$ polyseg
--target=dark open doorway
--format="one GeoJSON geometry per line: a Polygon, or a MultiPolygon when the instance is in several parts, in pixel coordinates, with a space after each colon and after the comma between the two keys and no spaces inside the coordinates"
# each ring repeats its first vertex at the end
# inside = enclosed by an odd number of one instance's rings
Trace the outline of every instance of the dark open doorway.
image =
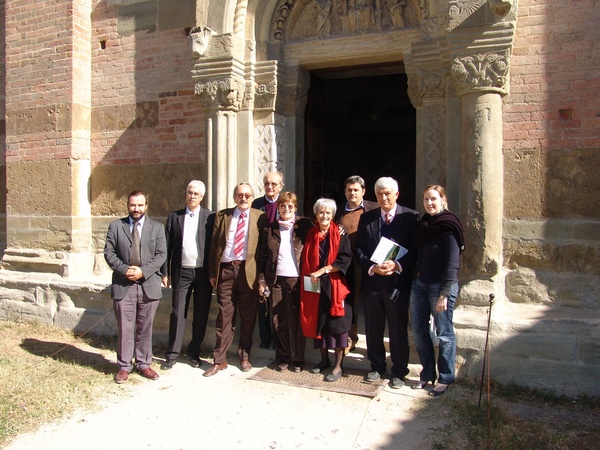
{"type": "Polygon", "coordinates": [[[355,68],[340,70],[318,71],[311,73],[306,116],[305,163],[305,213],[309,216],[315,200],[322,196],[335,199],[339,203],[344,202],[344,180],[351,175],[361,175],[366,181],[366,199],[375,200],[373,185],[380,176],[390,176],[398,180],[400,191],[399,203],[414,208],[415,194],[416,112],[408,99],[407,90],[407,78],[402,64],[392,66],[355,68]]]}

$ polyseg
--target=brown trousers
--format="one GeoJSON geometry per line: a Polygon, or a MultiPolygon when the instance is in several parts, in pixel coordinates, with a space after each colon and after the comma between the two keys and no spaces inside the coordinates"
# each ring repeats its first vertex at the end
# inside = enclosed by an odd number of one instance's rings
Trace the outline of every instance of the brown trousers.
{"type": "Polygon", "coordinates": [[[241,265],[234,265],[230,263],[221,263],[219,269],[219,280],[216,290],[217,294],[218,312],[216,323],[216,343],[213,355],[215,364],[226,363],[226,353],[233,341],[235,331],[236,315],[239,310],[240,322],[240,336],[238,346],[238,355],[241,360],[248,360],[252,345],[252,337],[256,322],[258,303],[258,291],[249,287],[246,280],[245,267],[243,261],[241,265]]]}

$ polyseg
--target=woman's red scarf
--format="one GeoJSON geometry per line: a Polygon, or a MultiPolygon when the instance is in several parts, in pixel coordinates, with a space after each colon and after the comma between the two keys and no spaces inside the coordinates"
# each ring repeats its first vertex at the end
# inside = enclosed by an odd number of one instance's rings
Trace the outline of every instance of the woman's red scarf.
{"type": "MultiPolygon", "coordinates": [[[[309,230],[301,256],[301,274],[303,278],[320,269],[319,260],[319,252],[320,242],[327,237],[329,238],[329,250],[326,265],[331,265],[337,259],[340,241],[340,235],[338,226],[332,222],[327,235],[321,237],[319,226],[315,226],[309,230]]],[[[317,334],[317,327],[319,311],[319,303],[320,293],[305,292],[303,281],[299,284],[301,289],[300,316],[303,332],[306,337],[321,338],[317,334]]],[[[328,274],[331,284],[331,301],[330,316],[345,316],[344,300],[350,292],[345,278],[340,271],[328,274]]]]}

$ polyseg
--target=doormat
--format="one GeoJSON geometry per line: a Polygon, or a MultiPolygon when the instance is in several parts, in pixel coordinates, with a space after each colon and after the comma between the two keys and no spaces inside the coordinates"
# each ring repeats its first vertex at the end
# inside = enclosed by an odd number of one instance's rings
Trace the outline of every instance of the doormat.
{"type": "Polygon", "coordinates": [[[344,393],[362,396],[372,398],[376,397],[384,388],[388,384],[389,380],[383,378],[375,382],[369,382],[365,381],[366,371],[355,369],[344,369],[344,373],[342,377],[334,382],[329,382],[325,381],[325,376],[329,373],[329,369],[323,374],[315,374],[306,369],[301,372],[296,372],[289,370],[283,371],[279,371],[277,363],[274,362],[248,378],[250,380],[267,382],[304,388],[344,393]]]}

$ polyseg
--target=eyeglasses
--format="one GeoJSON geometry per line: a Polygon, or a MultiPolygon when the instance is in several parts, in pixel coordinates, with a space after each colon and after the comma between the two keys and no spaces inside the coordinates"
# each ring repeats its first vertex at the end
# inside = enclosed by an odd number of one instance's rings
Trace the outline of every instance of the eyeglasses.
{"type": "Polygon", "coordinates": [[[200,197],[201,195],[200,193],[190,192],[188,190],[187,195],[190,197],[200,197]]]}
{"type": "Polygon", "coordinates": [[[264,185],[267,186],[274,186],[274,187],[279,185],[279,183],[273,182],[264,182],[264,185]]]}
{"type": "Polygon", "coordinates": [[[246,198],[247,199],[252,197],[252,194],[248,193],[241,193],[236,196],[240,199],[246,198]]]}
{"type": "Polygon", "coordinates": [[[281,204],[280,203],[279,208],[284,209],[291,209],[289,210],[295,209],[295,206],[291,204],[281,204]]]}

